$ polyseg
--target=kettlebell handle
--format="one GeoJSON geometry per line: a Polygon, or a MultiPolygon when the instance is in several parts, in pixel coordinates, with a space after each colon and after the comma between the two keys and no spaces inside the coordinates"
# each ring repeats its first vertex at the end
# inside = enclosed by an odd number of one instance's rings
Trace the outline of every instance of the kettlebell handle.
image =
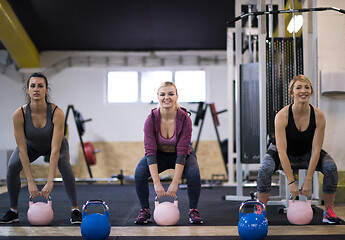
{"type": "MultiPolygon", "coordinates": [[[[290,200],[294,200],[292,201],[299,200],[299,196],[301,195],[300,193],[299,195],[294,198],[292,198],[292,194],[290,192],[289,199],[290,200]]],[[[308,196],[304,196],[303,194],[303,196],[307,198],[307,200],[311,200],[312,198],[312,194],[308,196]]],[[[301,194],[302,189],[299,189],[299,191],[301,194]]]]}
{"type": "MultiPolygon", "coordinates": [[[[29,197],[29,201],[33,202],[33,199],[31,195],[29,197]]],[[[52,199],[50,195],[47,199],[47,201],[52,201],[52,199]]]]}
{"type": "Polygon", "coordinates": [[[266,208],[265,204],[260,201],[261,200],[255,199],[257,200],[253,200],[249,199],[251,200],[247,200],[243,202],[242,203],[240,206],[239,211],[240,215],[243,215],[245,206],[250,205],[260,205],[262,209],[263,210],[261,210],[264,215],[266,215],[266,208]]]}
{"type": "Polygon", "coordinates": [[[83,205],[82,212],[87,212],[87,207],[90,205],[102,205],[104,209],[105,212],[109,212],[109,208],[107,204],[106,205],[105,201],[98,199],[94,200],[89,200],[83,205]]]}
{"type": "MultiPolygon", "coordinates": [[[[178,201],[177,195],[174,195],[173,199],[174,197],[174,201],[178,201]]],[[[155,196],[155,201],[158,201],[159,197],[158,199],[158,195],[155,196]]]]}
{"type": "MultiPolygon", "coordinates": [[[[174,197],[174,204],[177,208],[178,206],[178,200],[177,195],[174,195],[173,199],[174,197]]],[[[157,195],[156,194],[155,201],[155,206],[156,208],[159,204],[159,199],[157,195]]]]}

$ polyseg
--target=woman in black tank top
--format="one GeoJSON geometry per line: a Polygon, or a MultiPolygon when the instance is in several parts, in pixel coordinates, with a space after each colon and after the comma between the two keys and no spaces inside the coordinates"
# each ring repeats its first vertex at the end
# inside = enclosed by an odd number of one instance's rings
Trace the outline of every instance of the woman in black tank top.
{"type": "MultiPolygon", "coordinates": [[[[293,98],[293,103],[286,106],[278,112],[275,118],[275,130],[276,148],[270,148],[262,161],[258,175],[258,198],[266,205],[270,194],[269,190],[267,177],[269,174],[267,170],[270,163],[275,159],[275,165],[281,165],[289,184],[289,189],[293,199],[300,194],[307,196],[311,196],[312,186],[312,178],[316,169],[324,173],[325,179],[330,183],[323,185],[323,194],[326,210],[333,207],[337,180],[337,170],[334,160],[326,153],[322,149],[324,138],[326,119],[322,111],[309,103],[309,99],[313,94],[313,87],[311,82],[306,76],[298,75],[290,82],[289,89],[290,96],[293,98]],[[300,191],[293,174],[292,167],[292,163],[297,164],[301,162],[305,162],[305,167],[308,171],[300,191]],[[329,176],[330,169],[333,176],[329,176]],[[323,159],[327,154],[327,158],[323,159]]],[[[338,219],[332,210],[334,216],[334,222],[338,219]]],[[[272,169],[272,174],[278,169],[272,169]]],[[[324,222],[329,220],[324,217],[324,222]]]]}

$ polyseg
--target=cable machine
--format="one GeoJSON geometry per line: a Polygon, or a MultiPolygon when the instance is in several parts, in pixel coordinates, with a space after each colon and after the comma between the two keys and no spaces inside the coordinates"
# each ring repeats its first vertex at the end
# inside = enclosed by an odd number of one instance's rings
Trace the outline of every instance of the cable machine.
{"type": "MultiPolygon", "coordinates": [[[[266,151],[269,143],[274,137],[274,130],[273,123],[275,115],[280,109],[282,105],[288,104],[290,100],[287,91],[288,81],[298,74],[302,74],[305,67],[303,65],[303,39],[296,37],[294,28],[292,38],[274,38],[273,31],[275,22],[272,20],[280,14],[285,13],[292,13],[294,20],[296,13],[327,11],[336,11],[345,14],[345,10],[334,7],[307,8],[295,9],[294,3],[292,9],[278,10],[277,5],[273,5],[271,0],[271,4],[266,5],[265,1],[259,1],[258,7],[260,10],[256,11],[257,6],[253,4],[244,5],[236,4],[236,12],[246,12],[227,23],[229,27],[235,24],[235,30],[229,28],[227,45],[229,73],[231,81],[231,73],[234,71],[235,82],[236,124],[235,128],[236,132],[237,151],[236,152],[236,187],[236,195],[232,196],[224,196],[225,200],[244,201],[250,196],[244,196],[243,191],[243,164],[251,163],[259,163],[266,151]],[[260,128],[252,132],[257,138],[250,145],[254,144],[256,155],[249,156],[249,161],[247,160],[245,139],[253,139],[253,134],[248,137],[244,136],[248,131],[248,123],[260,128]],[[251,84],[259,88],[253,87],[255,94],[259,94],[255,98],[259,105],[258,113],[254,107],[247,109],[243,109],[245,102],[252,101],[249,96],[243,93],[249,89],[246,85],[251,84]],[[244,112],[249,110],[259,114],[259,124],[255,124],[252,116],[245,116],[244,112]],[[254,77],[246,78],[250,73],[254,71],[259,78],[254,84],[254,77]],[[264,15],[267,16],[267,25],[266,18],[257,18],[257,26],[255,26],[256,17],[264,15]],[[243,5],[247,7],[246,11],[240,10],[243,5]],[[244,55],[247,49],[249,53],[249,57],[244,55]],[[259,156],[255,161],[254,156],[259,156]],[[255,52],[259,52],[258,58],[255,52]],[[266,25],[269,30],[266,30],[266,25]],[[254,69],[258,67],[257,71],[254,69]]],[[[256,2],[247,0],[247,3],[256,2]]],[[[230,93],[234,90],[230,87],[230,93]]],[[[314,177],[314,181],[319,179],[314,177]]]]}

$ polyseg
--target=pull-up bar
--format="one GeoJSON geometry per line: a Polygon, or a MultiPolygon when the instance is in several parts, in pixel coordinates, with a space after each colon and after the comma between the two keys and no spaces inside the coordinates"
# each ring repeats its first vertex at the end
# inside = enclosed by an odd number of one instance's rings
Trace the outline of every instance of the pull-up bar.
{"type": "Polygon", "coordinates": [[[273,14],[290,13],[299,13],[317,11],[326,11],[331,10],[339,12],[345,14],[345,10],[335,7],[319,7],[315,8],[311,8],[293,9],[281,10],[263,11],[249,12],[241,15],[235,18],[234,20],[230,21],[227,22],[227,25],[230,25],[239,20],[246,18],[250,16],[254,16],[267,15],[273,14]]]}

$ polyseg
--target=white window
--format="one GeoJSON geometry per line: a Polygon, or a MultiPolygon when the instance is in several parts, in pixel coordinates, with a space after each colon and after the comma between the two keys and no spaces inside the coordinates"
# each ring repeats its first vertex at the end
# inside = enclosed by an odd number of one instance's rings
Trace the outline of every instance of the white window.
{"type": "Polygon", "coordinates": [[[112,71],[108,72],[107,87],[107,103],[132,103],[136,102],[151,103],[157,103],[157,91],[162,82],[169,81],[175,82],[178,92],[179,97],[178,102],[195,102],[206,101],[206,75],[204,70],[173,71],[163,70],[165,71],[144,71],[140,72],[136,71],[112,71]]]}
{"type": "Polygon", "coordinates": [[[160,84],[166,81],[172,81],[173,73],[170,71],[147,71],[141,73],[141,101],[144,102],[158,102],[157,97],[157,91],[160,84]]]}
{"type": "Polygon", "coordinates": [[[113,71],[108,73],[108,79],[107,94],[108,102],[111,103],[116,103],[137,102],[138,100],[138,72],[134,71],[113,71]]]}
{"type": "Polygon", "coordinates": [[[176,71],[175,74],[175,83],[178,90],[178,94],[179,96],[178,101],[181,102],[195,102],[206,101],[206,76],[205,71],[200,70],[198,71],[176,71]]]}

